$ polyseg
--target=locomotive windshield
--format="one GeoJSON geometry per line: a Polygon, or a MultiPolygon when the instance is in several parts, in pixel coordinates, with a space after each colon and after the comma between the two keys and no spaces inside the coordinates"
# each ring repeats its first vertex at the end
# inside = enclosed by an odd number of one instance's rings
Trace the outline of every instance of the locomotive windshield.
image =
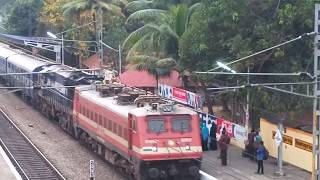
{"type": "Polygon", "coordinates": [[[164,132],[166,131],[165,127],[165,123],[164,119],[158,118],[151,118],[149,119],[148,120],[148,129],[150,132],[157,133],[164,132]]]}
{"type": "Polygon", "coordinates": [[[175,132],[189,132],[191,129],[190,122],[190,118],[188,117],[183,117],[175,118],[175,116],[172,120],[172,130],[175,132]]]}
{"type": "Polygon", "coordinates": [[[164,116],[149,116],[147,119],[147,121],[148,131],[152,133],[158,133],[167,132],[167,128],[168,128],[173,132],[182,132],[180,133],[186,132],[190,132],[191,130],[191,117],[187,115],[183,115],[173,116],[168,115],[164,116]]]}

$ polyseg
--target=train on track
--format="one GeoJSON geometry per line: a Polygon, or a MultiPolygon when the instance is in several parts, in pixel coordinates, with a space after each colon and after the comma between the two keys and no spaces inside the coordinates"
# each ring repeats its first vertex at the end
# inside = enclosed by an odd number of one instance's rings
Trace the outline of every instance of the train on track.
{"type": "Polygon", "coordinates": [[[199,179],[199,172],[201,165],[202,153],[198,115],[195,111],[178,104],[163,99],[146,91],[125,86],[118,83],[103,83],[97,76],[68,66],[55,63],[30,55],[4,44],[0,44],[0,78],[9,86],[19,90],[22,98],[40,111],[49,118],[56,120],[61,128],[73,136],[115,167],[138,180],[178,179],[191,180],[199,179]]]}

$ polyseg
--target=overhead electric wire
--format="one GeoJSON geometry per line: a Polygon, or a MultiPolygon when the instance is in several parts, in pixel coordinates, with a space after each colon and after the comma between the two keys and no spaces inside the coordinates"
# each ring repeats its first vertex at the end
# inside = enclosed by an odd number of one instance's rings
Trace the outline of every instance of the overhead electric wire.
{"type": "Polygon", "coordinates": [[[13,90],[5,92],[0,93],[0,95],[4,95],[16,92],[24,90],[22,89],[16,89],[14,90],[13,90]]]}
{"type": "MultiPolygon", "coordinates": [[[[305,33],[295,38],[288,41],[286,41],[277,45],[269,47],[269,48],[259,51],[255,53],[241,58],[230,62],[225,64],[226,66],[227,64],[227,66],[244,60],[260,54],[282,46],[287,44],[301,39],[307,36],[315,35],[317,33],[313,32],[308,32],[310,33],[305,33]]],[[[208,72],[213,71],[218,69],[221,67],[218,67],[211,69],[207,71],[205,72],[208,72]]]]}
{"type": "Polygon", "coordinates": [[[227,72],[200,72],[196,71],[195,73],[200,74],[209,74],[226,75],[241,75],[258,76],[301,76],[302,72],[294,73],[239,73],[235,72],[237,73],[227,72]]]}
{"type": "Polygon", "coordinates": [[[299,93],[294,92],[281,89],[273,87],[267,86],[261,86],[261,87],[269,89],[276,91],[282,92],[284,93],[288,93],[290,94],[299,96],[309,98],[315,98],[319,99],[320,97],[312,96],[299,93]]]}
{"type": "Polygon", "coordinates": [[[40,74],[47,74],[61,72],[81,72],[85,71],[83,72],[90,71],[99,71],[104,69],[99,68],[95,68],[93,69],[68,69],[70,70],[65,69],[55,70],[43,72],[33,72],[17,73],[0,73],[0,76],[4,76],[17,75],[25,75],[40,74]]]}
{"type": "Polygon", "coordinates": [[[22,51],[18,52],[14,49],[12,50],[14,51],[18,54],[22,53],[28,56],[33,56],[39,58],[43,58],[41,59],[37,59],[37,60],[51,63],[55,63],[55,61],[53,61],[53,60],[38,54],[33,55],[32,52],[33,54],[33,52],[29,50],[16,45],[10,42],[6,41],[0,39],[0,43],[1,42],[4,44],[12,46],[22,51]],[[30,54],[26,53],[27,52],[31,53],[30,54]],[[26,52],[22,52],[25,51],[26,51],[26,52]]]}

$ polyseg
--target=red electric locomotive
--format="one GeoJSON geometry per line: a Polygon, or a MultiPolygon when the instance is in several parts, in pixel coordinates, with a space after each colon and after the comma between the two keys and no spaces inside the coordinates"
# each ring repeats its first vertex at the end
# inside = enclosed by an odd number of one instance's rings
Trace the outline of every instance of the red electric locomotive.
{"type": "Polygon", "coordinates": [[[181,105],[176,105],[167,102],[157,96],[139,90],[127,88],[120,84],[108,84],[106,85],[101,85],[81,86],[76,88],[74,103],[73,122],[76,137],[89,146],[107,161],[139,180],[168,179],[198,179],[202,155],[200,136],[199,122],[197,113],[181,105]]]}

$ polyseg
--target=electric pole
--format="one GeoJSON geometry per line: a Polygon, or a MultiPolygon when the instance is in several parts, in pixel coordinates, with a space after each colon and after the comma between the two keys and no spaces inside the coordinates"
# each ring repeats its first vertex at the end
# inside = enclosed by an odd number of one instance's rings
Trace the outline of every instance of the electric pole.
{"type": "Polygon", "coordinates": [[[318,97],[320,97],[320,91],[318,88],[318,77],[320,73],[320,70],[318,64],[318,60],[320,60],[320,49],[318,48],[318,44],[320,40],[319,32],[320,20],[320,5],[319,1],[315,1],[315,12],[314,19],[315,17],[314,30],[315,34],[314,43],[314,82],[315,80],[314,87],[314,92],[313,113],[313,142],[312,171],[312,179],[315,180],[320,180],[319,175],[320,171],[319,166],[320,166],[319,159],[319,145],[320,133],[319,129],[320,121],[320,116],[319,101],[318,97]]]}
{"type": "Polygon", "coordinates": [[[102,9],[100,6],[98,9],[97,26],[97,42],[99,58],[101,63],[103,63],[103,46],[102,42],[103,30],[103,14],[102,9]]]}

